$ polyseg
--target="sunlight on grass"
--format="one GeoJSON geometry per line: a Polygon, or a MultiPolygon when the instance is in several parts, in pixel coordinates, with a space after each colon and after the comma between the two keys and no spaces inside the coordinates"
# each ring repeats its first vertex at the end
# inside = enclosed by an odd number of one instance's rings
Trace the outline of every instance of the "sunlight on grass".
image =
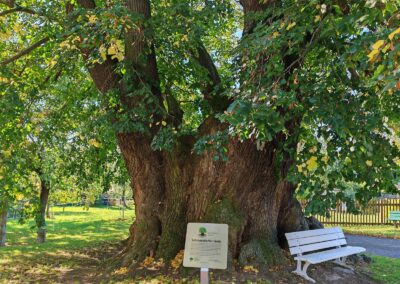
{"type": "Polygon", "coordinates": [[[343,225],[328,225],[324,227],[335,227],[340,226],[346,234],[347,233],[351,234],[364,235],[378,237],[386,237],[400,239],[400,228],[396,228],[392,225],[371,225],[373,226],[361,225],[345,226],[343,225]]]}
{"type": "Polygon", "coordinates": [[[119,210],[115,208],[98,207],[87,210],[82,207],[66,207],[64,213],[62,208],[57,207],[53,210],[55,218],[47,221],[48,234],[46,243],[40,245],[36,244],[36,231],[33,220],[29,220],[24,224],[19,224],[17,220],[10,220],[7,227],[7,246],[0,249],[0,258],[2,264],[8,263],[10,264],[14,261],[16,256],[26,258],[34,258],[44,255],[48,252],[53,252],[72,251],[78,249],[91,247],[102,242],[122,240],[128,236],[129,232],[129,226],[133,223],[134,214],[134,210],[125,210],[125,219],[121,220],[121,215],[119,210]]]}
{"type": "Polygon", "coordinates": [[[384,282],[382,283],[393,284],[400,284],[400,259],[396,259],[385,257],[372,256],[373,260],[373,262],[370,267],[373,273],[372,277],[377,280],[384,282]]]}

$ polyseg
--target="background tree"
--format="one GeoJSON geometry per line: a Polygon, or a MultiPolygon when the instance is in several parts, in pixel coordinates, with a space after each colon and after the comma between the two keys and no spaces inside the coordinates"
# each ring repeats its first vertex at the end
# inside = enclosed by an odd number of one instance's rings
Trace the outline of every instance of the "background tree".
{"type": "MultiPolygon", "coordinates": [[[[73,81],[70,76],[61,76],[60,71],[50,75],[46,73],[48,66],[33,66],[34,71],[25,66],[13,80],[1,77],[5,84],[1,84],[2,98],[1,102],[4,111],[1,116],[2,133],[0,140],[5,148],[3,152],[4,160],[2,172],[6,172],[12,176],[23,177],[29,190],[17,190],[23,194],[23,198],[32,202],[33,213],[37,226],[38,242],[43,243],[46,238],[46,218],[45,214],[52,188],[59,190],[72,190],[64,185],[68,184],[79,196],[79,200],[83,200],[88,204],[93,202],[99,193],[99,189],[105,179],[104,175],[113,175],[105,165],[111,163],[116,164],[121,159],[116,150],[115,138],[110,135],[104,135],[110,130],[104,130],[104,119],[101,111],[98,107],[99,103],[91,83],[86,77],[85,71],[79,66],[70,65],[74,77],[73,81]],[[104,146],[95,139],[97,131],[103,133],[104,146]],[[80,85],[74,80],[81,80],[80,85]],[[107,140],[110,136],[114,139],[107,140]]],[[[15,195],[14,189],[16,181],[16,177],[11,177],[7,180],[3,179],[6,188],[15,195]]],[[[17,21],[14,25],[22,24],[17,21]]]]}
{"type": "MultiPolygon", "coordinates": [[[[57,74],[53,67],[66,73],[72,81],[81,82],[72,75],[79,73],[85,65],[97,89],[104,115],[112,126],[134,190],[136,219],[131,228],[131,238],[122,254],[125,265],[149,255],[171,259],[183,246],[187,221],[196,221],[228,223],[230,230],[230,257],[239,259],[241,263],[264,263],[280,260],[278,242],[285,232],[309,228],[294,195],[296,190],[309,201],[308,212],[323,212],[338,200],[365,203],[383,190],[393,191],[398,148],[394,147],[394,135],[387,121],[398,118],[399,88],[395,85],[398,63],[389,59],[398,57],[399,21],[397,1],[289,1],[185,1],[143,0],[109,1],[77,0],[64,5],[46,2],[38,6],[29,2],[6,2],[2,14],[6,19],[1,31],[8,40],[2,43],[2,75],[9,88],[21,90],[17,83],[19,71],[29,79],[39,72],[44,78],[57,74]],[[361,184],[353,198],[344,194],[344,185],[348,180],[361,184]],[[70,63],[78,68],[68,70],[70,63]]],[[[98,138],[109,136],[97,132],[98,138]]]]}

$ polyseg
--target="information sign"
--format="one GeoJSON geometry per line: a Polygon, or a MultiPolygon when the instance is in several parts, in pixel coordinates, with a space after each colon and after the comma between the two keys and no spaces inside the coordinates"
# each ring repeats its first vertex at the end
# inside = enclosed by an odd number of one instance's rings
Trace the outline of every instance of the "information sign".
{"type": "Polygon", "coordinates": [[[198,223],[188,223],[186,237],[183,265],[186,267],[207,268],[216,269],[227,269],[228,238],[228,224],[198,223]]]}

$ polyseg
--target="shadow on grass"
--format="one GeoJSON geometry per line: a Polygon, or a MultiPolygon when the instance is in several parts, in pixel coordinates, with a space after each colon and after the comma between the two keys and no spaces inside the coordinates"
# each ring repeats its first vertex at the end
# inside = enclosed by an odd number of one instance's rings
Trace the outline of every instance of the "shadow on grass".
{"type": "MultiPolygon", "coordinates": [[[[88,283],[97,273],[102,264],[102,260],[83,251],[57,251],[50,253],[46,253],[36,254],[31,252],[25,253],[19,257],[0,262],[0,271],[1,279],[8,282],[25,283],[28,279],[30,283],[88,283]]],[[[108,247],[113,249],[108,252],[102,254],[108,257],[117,252],[114,245],[110,244],[108,247]]]]}

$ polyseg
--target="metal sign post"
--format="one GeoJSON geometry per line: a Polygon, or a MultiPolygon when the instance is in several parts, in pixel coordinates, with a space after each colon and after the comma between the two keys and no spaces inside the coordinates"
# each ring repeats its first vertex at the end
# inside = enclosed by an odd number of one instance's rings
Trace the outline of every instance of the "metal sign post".
{"type": "Polygon", "coordinates": [[[209,284],[209,269],[207,268],[201,268],[200,271],[200,284],[209,284]]]}

